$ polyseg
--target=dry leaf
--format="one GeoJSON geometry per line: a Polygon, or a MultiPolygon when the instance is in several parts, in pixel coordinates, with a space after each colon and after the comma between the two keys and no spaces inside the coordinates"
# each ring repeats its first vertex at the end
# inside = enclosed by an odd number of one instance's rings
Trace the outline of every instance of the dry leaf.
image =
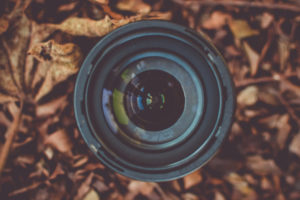
{"type": "Polygon", "coordinates": [[[254,105],[257,102],[258,98],[258,88],[255,86],[248,86],[248,87],[244,89],[238,94],[237,99],[238,104],[248,106],[254,105]]]}
{"type": "Polygon", "coordinates": [[[215,193],[214,200],[226,200],[226,199],[223,194],[217,191],[215,193]]]}
{"type": "Polygon", "coordinates": [[[232,172],[227,176],[225,177],[227,181],[228,181],[233,185],[235,190],[242,194],[249,199],[257,199],[256,196],[257,196],[254,190],[250,187],[249,186],[245,179],[237,174],[237,173],[232,172]]]}
{"type": "Polygon", "coordinates": [[[274,19],[274,16],[269,13],[265,12],[264,12],[261,17],[261,28],[265,29],[268,28],[274,19]]]}
{"type": "Polygon", "coordinates": [[[300,157],[300,133],[296,134],[298,135],[295,135],[290,145],[289,146],[289,151],[295,154],[299,157],[300,157]]]}
{"type": "Polygon", "coordinates": [[[66,131],[62,130],[59,130],[51,134],[46,138],[45,143],[51,146],[59,151],[63,153],[67,153],[71,151],[72,145],[73,145],[66,131]]]}
{"type": "Polygon", "coordinates": [[[196,171],[188,175],[183,178],[184,182],[184,185],[185,189],[188,189],[200,183],[201,181],[202,183],[202,176],[199,170],[196,171]]]}
{"type": "Polygon", "coordinates": [[[164,19],[166,20],[171,18],[171,16],[169,12],[164,13],[158,12],[153,12],[148,15],[139,15],[131,17],[118,20],[114,19],[111,19],[107,14],[104,19],[98,20],[94,20],[86,18],[82,18],[72,17],[67,19],[63,22],[60,24],[50,24],[47,26],[54,28],[54,29],[58,29],[69,34],[77,36],[98,37],[104,36],[105,35],[117,28],[126,24],[144,19],[164,19]]]}
{"type": "Polygon", "coordinates": [[[0,35],[5,32],[6,32],[7,28],[8,30],[9,24],[9,23],[7,19],[2,17],[1,19],[0,17],[0,35]]]}
{"type": "Polygon", "coordinates": [[[105,5],[109,3],[109,0],[88,0],[91,2],[95,2],[101,4],[105,4],[105,5]]]}
{"type": "Polygon", "coordinates": [[[274,161],[275,160],[267,159],[267,160],[262,158],[260,155],[254,155],[256,156],[251,156],[247,158],[247,167],[255,172],[256,174],[261,175],[266,175],[273,174],[273,175],[282,173],[281,172],[281,171],[277,166],[274,161]]]}
{"type": "Polygon", "coordinates": [[[225,25],[226,25],[228,20],[231,19],[231,15],[218,11],[216,11],[212,13],[209,18],[202,23],[203,28],[208,29],[218,29],[225,25]]]}
{"type": "Polygon", "coordinates": [[[260,57],[258,53],[251,48],[247,42],[243,42],[244,49],[247,56],[250,64],[250,69],[252,77],[253,76],[257,73],[259,61],[260,57]]]}
{"type": "Polygon", "coordinates": [[[181,196],[182,198],[182,200],[199,200],[198,196],[194,194],[190,193],[186,193],[181,196]]]}
{"type": "Polygon", "coordinates": [[[283,114],[277,121],[276,126],[278,130],[278,131],[277,135],[276,140],[278,144],[280,149],[283,149],[284,147],[289,134],[292,128],[290,124],[289,123],[289,115],[287,114],[283,114]]]}
{"type": "Polygon", "coordinates": [[[41,87],[35,97],[35,100],[38,100],[52,90],[53,87],[58,83],[65,80],[70,76],[76,73],[79,69],[82,59],[82,54],[80,48],[76,45],[72,43],[64,44],[59,44],[51,40],[44,43],[39,43],[35,45],[30,49],[28,53],[36,58],[42,62],[51,62],[44,81],[41,87]]]}
{"type": "Polygon", "coordinates": [[[69,102],[67,100],[67,95],[63,96],[51,101],[48,103],[42,105],[38,105],[36,109],[36,116],[39,117],[43,117],[55,114],[58,110],[62,110],[65,106],[67,106],[69,102]]]}
{"type": "Polygon", "coordinates": [[[135,13],[145,14],[150,12],[151,10],[151,6],[143,2],[145,1],[142,0],[120,0],[116,5],[117,8],[124,11],[129,11],[135,13]]]}
{"type": "Polygon", "coordinates": [[[286,64],[289,58],[290,54],[290,42],[288,38],[282,35],[281,34],[278,40],[278,49],[280,64],[280,69],[283,70],[286,66],[286,64]]]}
{"type": "Polygon", "coordinates": [[[156,186],[156,183],[146,182],[136,181],[134,180],[130,182],[128,186],[129,191],[133,192],[134,193],[140,193],[146,196],[150,194],[156,186]]]}
{"type": "Polygon", "coordinates": [[[93,189],[91,189],[83,199],[84,200],[100,200],[100,198],[97,192],[93,189]]]}
{"type": "Polygon", "coordinates": [[[252,29],[247,22],[248,21],[242,20],[230,20],[229,22],[229,26],[233,34],[237,39],[241,39],[252,36],[260,34],[259,33],[259,31],[252,29]]]}
{"type": "Polygon", "coordinates": [[[78,191],[75,197],[74,196],[74,200],[81,200],[90,190],[90,186],[94,177],[94,173],[92,171],[85,180],[80,186],[78,189],[78,191]]]}

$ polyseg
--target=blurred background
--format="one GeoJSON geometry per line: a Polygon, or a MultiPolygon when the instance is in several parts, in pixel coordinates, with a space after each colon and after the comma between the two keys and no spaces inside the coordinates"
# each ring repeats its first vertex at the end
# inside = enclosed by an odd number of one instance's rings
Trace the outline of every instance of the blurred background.
{"type": "Polygon", "coordinates": [[[228,199],[239,200],[271,199],[282,200],[300,200],[300,4],[299,0],[258,0],[254,1],[240,0],[85,0],[1,0],[0,5],[0,196],[2,200],[19,199],[58,200],[62,199],[89,200],[112,199],[120,200],[145,199],[224,200],[228,199]],[[234,123],[227,139],[220,152],[203,168],[179,180],[161,183],[148,183],[132,180],[119,175],[104,167],[88,149],[76,127],[73,110],[72,97],[76,75],[82,61],[89,51],[104,35],[125,24],[144,19],[158,19],[167,20],[190,27],[196,31],[205,33],[222,54],[227,62],[235,84],[237,93],[237,106],[234,123]]]}

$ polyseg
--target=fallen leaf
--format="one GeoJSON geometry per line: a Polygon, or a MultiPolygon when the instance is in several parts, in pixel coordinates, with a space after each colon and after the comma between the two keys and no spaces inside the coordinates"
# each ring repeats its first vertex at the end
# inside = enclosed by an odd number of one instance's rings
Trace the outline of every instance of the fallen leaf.
{"type": "Polygon", "coordinates": [[[256,30],[251,28],[247,21],[243,20],[234,20],[234,19],[229,21],[229,26],[232,32],[236,39],[241,39],[256,35],[260,34],[258,33],[260,32],[256,30]]]}
{"type": "Polygon", "coordinates": [[[78,191],[75,197],[74,196],[74,200],[79,200],[83,199],[84,196],[89,192],[91,187],[90,186],[94,177],[94,173],[92,172],[91,172],[86,179],[82,183],[78,189],[78,191]]]}
{"type": "Polygon", "coordinates": [[[277,39],[278,43],[278,51],[279,55],[280,67],[281,70],[285,69],[287,61],[288,61],[290,54],[290,42],[288,37],[281,35],[280,36],[278,40],[277,39]]]}
{"type": "Polygon", "coordinates": [[[268,190],[272,189],[272,185],[270,181],[265,177],[262,177],[261,184],[261,188],[265,190],[268,190]]]}
{"type": "Polygon", "coordinates": [[[62,168],[61,164],[58,163],[56,166],[55,170],[53,172],[49,178],[51,180],[57,179],[55,178],[60,175],[64,175],[65,173],[65,172],[62,168]]]}
{"type": "Polygon", "coordinates": [[[7,28],[8,30],[9,24],[9,23],[7,19],[2,17],[1,19],[0,17],[0,35],[5,32],[6,32],[7,28]]]}
{"type": "Polygon", "coordinates": [[[226,200],[226,199],[222,193],[218,191],[215,192],[214,200],[226,200]]]}
{"type": "Polygon", "coordinates": [[[255,191],[251,188],[245,179],[236,173],[233,172],[231,173],[225,177],[226,180],[233,185],[235,190],[242,194],[249,199],[257,199],[257,195],[255,191]]]}
{"type": "Polygon", "coordinates": [[[273,175],[280,174],[281,172],[281,171],[272,159],[263,159],[260,155],[256,155],[254,156],[250,156],[247,158],[247,162],[246,164],[249,169],[253,170],[256,174],[261,175],[267,175],[271,174],[273,175]]]}
{"type": "Polygon", "coordinates": [[[146,196],[150,194],[156,186],[156,183],[146,182],[136,181],[134,180],[130,182],[128,186],[129,191],[133,192],[134,193],[140,193],[146,196]]]}
{"type": "Polygon", "coordinates": [[[39,43],[33,46],[28,52],[29,54],[34,56],[37,59],[42,62],[52,62],[48,70],[44,81],[41,87],[35,97],[35,100],[38,101],[42,97],[52,90],[53,87],[58,83],[65,80],[70,76],[76,73],[79,69],[82,59],[82,54],[80,48],[76,45],[72,43],[62,44],[62,45],[57,43],[52,40],[44,43],[39,43]]]}
{"type": "Polygon", "coordinates": [[[65,106],[67,106],[69,102],[67,100],[67,95],[63,96],[51,101],[48,103],[40,105],[37,106],[36,111],[36,116],[39,117],[43,117],[55,114],[58,110],[62,110],[65,106]]]}
{"type": "Polygon", "coordinates": [[[295,154],[299,157],[300,157],[300,133],[298,133],[298,134],[294,136],[292,141],[290,145],[289,146],[289,151],[295,154]]]}
{"type": "Polygon", "coordinates": [[[77,36],[97,37],[101,37],[116,29],[117,28],[126,24],[144,19],[159,19],[166,20],[171,18],[171,16],[169,12],[164,13],[158,12],[153,12],[146,15],[139,15],[117,20],[118,19],[112,19],[107,15],[103,18],[105,19],[98,20],[94,20],[86,18],[70,17],[60,24],[49,24],[48,26],[54,29],[58,29],[69,34],[77,36]]]}
{"type": "Polygon", "coordinates": [[[214,11],[207,20],[205,20],[202,24],[203,28],[208,29],[218,29],[226,25],[228,20],[231,19],[231,15],[228,14],[223,12],[218,11],[214,11]]]}
{"type": "Polygon", "coordinates": [[[248,43],[244,41],[243,44],[244,50],[248,58],[248,60],[250,64],[250,71],[252,76],[253,76],[257,73],[258,69],[259,60],[260,58],[259,54],[250,47],[248,43]]]}
{"type": "Polygon", "coordinates": [[[45,143],[51,146],[61,152],[64,153],[70,152],[70,151],[72,147],[72,142],[71,142],[67,133],[67,132],[61,129],[51,134],[46,138],[45,143]]]}
{"type": "Polygon", "coordinates": [[[287,114],[283,114],[277,121],[276,126],[278,130],[276,138],[276,140],[278,144],[280,149],[283,149],[287,140],[289,134],[292,128],[290,124],[289,123],[289,115],[287,114]]]}
{"type": "Polygon", "coordinates": [[[183,200],[199,200],[198,196],[194,194],[190,193],[186,193],[181,196],[183,200]]]}
{"type": "Polygon", "coordinates": [[[199,170],[196,171],[188,175],[183,178],[184,184],[185,189],[188,189],[200,183],[201,181],[202,183],[202,179],[203,179],[201,174],[199,170]]]}
{"type": "Polygon", "coordinates": [[[84,200],[100,200],[100,198],[97,192],[93,189],[91,189],[86,195],[83,199],[84,200]]]}
{"type": "Polygon", "coordinates": [[[91,2],[95,2],[101,4],[105,4],[105,5],[109,3],[109,0],[88,0],[91,2]]]}
{"type": "Polygon", "coordinates": [[[268,28],[273,21],[274,20],[274,16],[267,12],[264,12],[261,17],[261,28],[265,29],[268,28]]]}
{"type": "Polygon", "coordinates": [[[257,102],[258,98],[258,88],[255,86],[248,86],[248,87],[244,89],[238,94],[237,99],[238,104],[246,106],[250,106],[255,104],[257,102]]]}
{"type": "Polygon", "coordinates": [[[142,0],[120,0],[116,5],[117,8],[124,11],[129,11],[135,13],[145,14],[150,12],[151,10],[151,6],[143,2],[145,1],[142,0]]]}

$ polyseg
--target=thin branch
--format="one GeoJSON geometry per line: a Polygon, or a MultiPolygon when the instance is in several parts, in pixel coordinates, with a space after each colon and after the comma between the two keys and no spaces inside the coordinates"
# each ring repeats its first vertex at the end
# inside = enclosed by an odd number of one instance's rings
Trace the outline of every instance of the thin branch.
{"type": "Polygon", "coordinates": [[[11,125],[6,132],[7,138],[3,147],[0,153],[0,176],[5,166],[11,147],[12,144],[15,136],[18,131],[19,126],[21,119],[23,107],[23,103],[22,101],[19,110],[19,112],[15,115],[14,119],[11,125]]]}
{"type": "Polygon", "coordinates": [[[291,74],[284,75],[280,75],[276,74],[272,76],[256,78],[246,78],[240,81],[235,81],[235,85],[237,88],[244,87],[250,85],[262,83],[273,82],[277,82],[287,78],[289,78],[297,76],[297,73],[289,73],[291,74]]]}
{"type": "Polygon", "coordinates": [[[290,116],[297,122],[298,126],[300,126],[300,118],[296,115],[295,111],[290,105],[284,98],[280,93],[278,96],[278,98],[281,103],[286,109],[290,116]]]}
{"type": "Polygon", "coordinates": [[[194,4],[212,6],[216,6],[220,5],[227,6],[246,7],[253,8],[262,8],[272,10],[283,10],[293,12],[300,12],[300,6],[295,5],[291,4],[283,3],[270,3],[254,1],[239,1],[241,0],[233,1],[228,1],[214,0],[216,1],[210,0],[185,0],[187,1],[181,0],[172,0],[175,2],[179,4],[188,5],[194,4]]]}

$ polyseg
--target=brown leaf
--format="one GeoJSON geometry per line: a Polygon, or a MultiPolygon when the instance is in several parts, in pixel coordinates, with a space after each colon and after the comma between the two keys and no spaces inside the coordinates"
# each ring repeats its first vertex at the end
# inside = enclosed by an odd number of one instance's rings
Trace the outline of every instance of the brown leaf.
{"type": "Polygon", "coordinates": [[[199,170],[196,171],[184,177],[184,185],[185,189],[188,189],[200,183],[201,181],[202,183],[202,176],[199,170]]]}
{"type": "Polygon", "coordinates": [[[267,12],[264,12],[261,17],[261,28],[265,29],[268,28],[273,21],[274,20],[274,16],[267,12]]]}
{"type": "Polygon", "coordinates": [[[289,146],[289,151],[295,154],[299,157],[300,157],[300,133],[296,134],[298,135],[295,135],[290,145],[289,146]]]}
{"type": "Polygon", "coordinates": [[[126,24],[144,19],[170,19],[170,13],[153,12],[146,15],[139,15],[131,17],[118,20],[114,19],[112,19],[108,16],[107,15],[103,18],[105,19],[98,20],[94,20],[86,18],[82,18],[74,17],[69,18],[60,24],[50,24],[47,26],[54,28],[54,29],[58,29],[69,34],[77,36],[98,37],[99,37],[103,36],[117,28],[126,24]]]}
{"type": "Polygon", "coordinates": [[[291,46],[289,39],[285,36],[281,35],[278,40],[278,49],[280,64],[280,68],[281,70],[285,69],[287,61],[288,61],[290,54],[290,44],[291,46]]]}
{"type": "Polygon", "coordinates": [[[217,191],[215,193],[214,200],[226,200],[226,199],[223,194],[217,191]]]}
{"type": "Polygon", "coordinates": [[[100,198],[97,192],[93,189],[91,189],[86,195],[83,199],[84,200],[100,200],[100,198]]]}
{"type": "Polygon", "coordinates": [[[42,105],[38,105],[36,109],[36,116],[39,117],[43,117],[55,114],[58,111],[56,110],[61,110],[70,102],[67,102],[67,95],[63,96],[51,101],[48,103],[42,105]]]}
{"type": "Polygon", "coordinates": [[[72,43],[62,44],[62,45],[57,43],[52,40],[44,43],[39,43],[35,45],[30,49],[28,53],[32,55],[40,61],[43,62],[51,62],[44,81],[41,87],[35,97],[35,100],[38,100],[52,90],[53,87],[58,83],[65,80],[70,76],[74,74],[79,70],[79,66],[82,60],[82,54],[80,48],[76,45],[72,43]]]}
{"type": "Polygon", "coordinates": [[[284,147],[289,134],[292,128],[290,124],[289,123],[289,115],[287,114],[283,114],[277,121],[276,126],[278,130],[277,136],[276,139],[280,149],[283,149],[284,147]]]}
{"type": "MultiPolygon", "coordinates": [[[[18,101],[18,98],[14,96],[11,96],[6,94],[0,93],[0,104],[6,103],[9,102],[13,102],[18,101]]],[[[2,73],[1,70],[0,73],[2,73]]]]}
{"type": "Polygon", "coordinates": [[[94,177],[94,173],[92,171],[85,180],[80,186],[76,195],[74,198],[74,200],[80,200],[89,192],[90,188],[90,186],[94,177]]]}
{"type": "Polygon", "coordinates": [[[7,30],[9,26],[9,22],[8,19],[7,19],[3,17],[1,18],[0,19],[0,35],[5,32],[7,31],[5,30],[7,30]]]}
{"type": "Polygon", "coordinates": [[[199,200],[199,197],[197,195],[190,193],[186,193],[181,196],[183,200],[199,200]]]}
{"type": "Polygon", "coordinates": [[[244,89],[238,94],[237,99],[238,104],[248,106],[254,105],[257,102],[258,98],[258,88],[255,86],[248,86],[248,87],[244,89]]]}
{"type": "Polygon", "coordinates": [[[61,152],[64,153],[70,152],[72,147],[72,142],[70,140],[68,135],[66,131],[62,130],[59,130],[51,134],[46,138],[45,143],[51,146],[61,152]]]}
{"type": "Polygon", "coordinates": [[[143,2],[145,1],[142,0],[120,0],[116,5],[117,8],[124,11],[129,11],[135,13],[145,14],[150,12],[151,10],[151,6],[143,2]]]}
{"type": "Polygon", "coordinates": [[[205,20],[202,24],[203,28],[208,29],[218,29],[226,25],[228,20],[231,19],[231,15],[228,14],[223,12],[218,11],[214,11],[207,20],[205,20]]]}
{"type": "Polygon", "coordinates": [[[109,0],[90,0],[88,1],[93,2],[101,4],[105,4],[105,5],[109,3],[109,0]]]}
{"type": "Polygon", "coordinates": [[[258,35],[259,33],[259,31],[252,29],[247,22],[248,21],[242,20],[234,20],[234,19],[229,21],[229,26],[232,32],[235,37],[235,38],[240,39],[246,38],[251,36],[258,35]]]}
{"type": "Polygon", "coordinates": [[[281,171],[277,166],[274,161],[275,160],[268,159],[264,159],[259,155],[255,155],[257,156],[251,156],[247,158],[247,167],[252,170],[257,174],[261,175],[265,175],[274,174],[272,175],[280,174],[281,172],[281,171]]]}
{"type": "Polygon", "coordinates": [[[243,44],[244,50],[248,58],[250,64],[251,74],[253,76],[257,73],[259,61],[260,57],[258,53],[251,48],[247,42],[243,42],[243,44]]]}
{"type": "Polygon", "coordinates": [[[227,181],[228,181],[233,185],[235,190],[242,194],[249,199],[257,199],[255,191],[251,188],[246,180],[242,177],[236,173],[232,172],[227,176],[225,177],[227,181]]]}
{"type": "Polygon", "coordinates": [[[136,193],[140,193],[146,196],[150,194],[156,186],[156,183],[146,182],[136,181],[134,180],[130,182],[128,186],[129,191],[136,193]]]}

